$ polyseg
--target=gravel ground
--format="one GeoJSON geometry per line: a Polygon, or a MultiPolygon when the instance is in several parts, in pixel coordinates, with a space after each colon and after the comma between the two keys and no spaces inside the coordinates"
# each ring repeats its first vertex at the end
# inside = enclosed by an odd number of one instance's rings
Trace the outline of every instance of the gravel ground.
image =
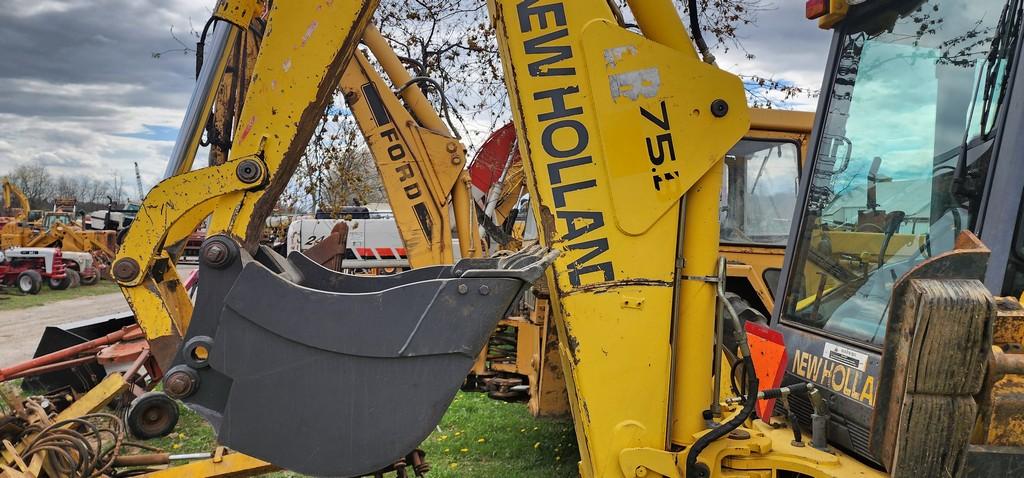
{"type": "Polygon", "coordinates": [[[0,311],[0,368],[31,358],[45,327],[52,325],[59,325],[112,314],[128,310],[129,306],[120,292],[58,301],[41,306],[15,310],[0,311]]]}

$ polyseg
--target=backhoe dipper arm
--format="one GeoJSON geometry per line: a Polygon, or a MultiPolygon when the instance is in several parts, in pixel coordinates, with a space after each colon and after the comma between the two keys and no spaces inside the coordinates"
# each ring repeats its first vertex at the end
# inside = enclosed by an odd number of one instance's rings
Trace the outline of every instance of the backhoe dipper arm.
{"type": "MultiPolygon", "coordinates": [[[[412,78],[390,46],[375,26],[370,25],[364,34],[363,40],[380,64],[393,84],[400,87],[405,86],[400,94],[409,110],[420,125],[435,132],[445,132],[449,135],[454,135],[440,118],[430,102],[419,88],[413,87],[412,78]]],[[[480,250],[478,229],[473,212],[470,192],[471,184],[467,173],[463,170],[459,180],[451,191],[451,200],[458,236],[460,240],[460,251],[463,257],[482,257],[484,252],[480,250]]],[[[464,168],[464,164],[459,166],[464,168]]]]}
{"type": "MultiPolygon", "coordinates": [[[[188,172],[192,157],[172,157],[174,175],[157,185],[147,196],[112,269],[139,322],[164,373],[165,392],[200,413],[214,427],[220,444],[275,465],[317,476],[361,476],[378,472],[414,450],[434,429],[499,320],[520,294],[541,276],[558,253],[537,247],[500,259],[465,259],[453,265],[418,268],[388,277],[350,276],[325,269],[299,253],[283,258],[268,248],[253,246],[265,216],[294,171],[353,54],[377,1],[327,1],[313,2],[273,2],[227,163],[188,172]],[[166,249],[168,236],[174,239],[211,215],[208,236],[200,252],[200,284],[193,307],[166,249]]],[[[464,158],[456,143],[424,139],[443,135],[423,130],[406,138],[433,155],[439,144],[447,161],[464,158]]],[[[249,16],[231,13],[254,11],[252,1],[221,0],[215,14],[237,26],[249,25],[249,16]]],[[[457,170],[444,181],[454,196],[459,187],[451,185],[460,174],[457,170]]],[[[196,135],[186,132],[179,137],[188,146],[196,135]]],[[[206,99],[210,89],[201,86],[196,95],[206,99]]]]}
{"type": "Polygon", "coordinates": [[[12,209],[15,199],[19,205],[20,212],[15,217],[13,222],[18,223],[24,221],[28,216],[31,208],[27,196],[10,180],[5,178],[2,185],[3,193],[3,205],[4,209],[12,209]]]}
{"type": "MultiPolygon", "coordinates": [[[[402,103],[385,80],[375,71],[363,53],[357,53],[342,76],[341,89],[371,151],[390,203],[411,264],[415,268],[453,262],[452,233],[449,207],[460,191],[466,188],[464,168],[466,149],[443,122],[415,84],[406,85],[410,77],[375,27],[369,26],[364,40],[376,57],[381,61],[396,87],[405,87],[404,93],[414,101],[409,104],[422,105],[415,116],[402,103]]],[[[477,228],[461,224],[457,230],[462,257],[471,257],[472,247],[479,243],[477,228]]],[[[460,208],[469,209],[472,204],[456,204],[456,214],[461,213],[460,208]]]]}
{"type": "MultiPolygon", "coordinates": [[[[275,2],[269,14],[268,26],[247,92],[231,155],[226,164],[190,171],[185,167],[157,185],[147,196],[113,266],[113,272],[146,335],[161,366],[168,366],[179,349],[193,309],[169,256],[164,250],[170,230],[191,231],[212,213],[209,235],[225,234],[253,249],[261,224],[294,171],[317,122],[331,98],[343,67],[347,64],[376,5],[376,0],[337,2],[275,2]]],[[[246,28],[256,9],[256,0],[221,0],[213,15],[231,24],[220,27],[246,28]]],[[[187,125],[202,130],[202,123],[187,125]]],[[[192,165],[191,158],[182,163],[192,165]]]]}

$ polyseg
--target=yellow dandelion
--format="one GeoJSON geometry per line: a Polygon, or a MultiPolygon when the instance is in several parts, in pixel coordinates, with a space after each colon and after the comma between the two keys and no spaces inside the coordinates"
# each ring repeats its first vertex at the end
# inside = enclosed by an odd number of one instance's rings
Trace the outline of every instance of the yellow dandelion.
{"type": "Polygon", "coordinates": [[[178,449],[182,446],[181,445],[176,443],[172,445],[173,450],[174,449],[178,449]]]}
{"type": "Polygon", "coordinates": [[[450,449],[449,448],[445,448],[444,451],[446,453],[450,452],[450,449]]]}
{"type": "Polygon", "coordinates": [[[556,461],[560,461],[561,457],[560,456],[556,456],[555,459],[556,461]]]}
{"type": "Polygon", "coordinates": [[[537,449],[539,448],[541,444],[540,442],[536,442],[533,446],[533,448],[537,449]]]}
{"type": "Polygon", "coordinates": [[[460,452],[465,453],[466,453],[470,450],[467,448],[462,448],[461,450],[460,448],[460,452]]]}
{"type": "Polygon", "coordinates": [[[527,432],[526,431],[526,428],[522,428],[520,431],[523,433],[527,432]]]}
{"type": "Polygon", "coordinates": [[[459,432],[455,432],[454,435],[455,437],[456,435],[456,437],[461,435],[463,433],[459,432]]]}
{"type": "Polygon", "coordinates": [[[454,463],[450,463],[449,466],[450,469],[456,469],[458,467],[458,463],[452,462],[454,463]]]}
{"type": "Polygon", "coordinates": [[[486,439],[482,437],[477,440],[478,443],[485,443],[486,441],[486,439]]]}

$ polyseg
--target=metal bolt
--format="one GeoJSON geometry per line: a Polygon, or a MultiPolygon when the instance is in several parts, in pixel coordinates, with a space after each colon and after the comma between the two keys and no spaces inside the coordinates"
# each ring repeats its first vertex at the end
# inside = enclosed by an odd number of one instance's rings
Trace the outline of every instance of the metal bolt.
{"type": "Polygon", "coordinates": [[[211,267],[219,269],[227,266],[232,260],[232,250],[229,244],[222,238],[217,238],[209,239],[203,246],[201,250],[201,256],[204,262],[211,267]]]}
{"type": "Polygon", "coordinates": [[[236,169],[236,175],[239,180],[247,184],[251,184],[257,182],[260,178],[262,176],[260,164],[256,161],[252,159],[247,159],[240,162],[236,169]]]}
{"type": "Polygon", "coordinates": [[[197,381],[194,373],[190,373],[185,370],[172,370],[170,374],[164,379],[164,390],[167,395],[176,399],[183,399],[193,394],[197,387],[197,381]]]}
{"type": "Polygon", "coordinates": [[[641,465],[642,466],[637,466],[637,467],[634,472],[635,476],[638,477],[643,477],[647,476],[648,472],[647,468],[646,467],[641,465]]]}
{"type": "Polygon", "coordinates": [[[457,289],[459,294],[465,295],[468,291],[468,286],[464,284],[460,284],[457,289]]]}
{"type": "Polygon", "coordinates": [[[728,438],[732,440],[748,440],[751,438],[751,434],[749,432],[742,430],[735,430],[729,433],[728,438]]]}
{"type": "Polygon", "coordinates": [[[454,153],[456,152],[458,147],[457,146],[455,142],[451,142],[447,143],[446,148],[449,153],[454,153]]]}
{"type": "Polygon", "coordinates": [[[490,291],[490,290],[489,286],[485,285],[481,285],[478,290],[480,295],[485,295],[483,296],[489,295],[490,291]]]}
{"type": "Polygon", "coordinates": [[[717,99],[712,102],[711,107],[711,112],[715,117],[719,118],[723,117],[727,115],[729,111],[729,104],[723,99],[717,99]]]}
{"type": "Polygon", "coordinates": [[[117,280],[124,282],[131,281],[137,278],[140,272],[140,267],[137,261],[131,258],[124,258],[115,262],[112,269],[112,273],[117,280]]]}
{"type": "Polygon", "coordinates": [[[227,258],[228,252],[227,248],[222,243],[213,243],[204,251],[204,259],[211,264],[215,264],[222,263],[227,258]]]}

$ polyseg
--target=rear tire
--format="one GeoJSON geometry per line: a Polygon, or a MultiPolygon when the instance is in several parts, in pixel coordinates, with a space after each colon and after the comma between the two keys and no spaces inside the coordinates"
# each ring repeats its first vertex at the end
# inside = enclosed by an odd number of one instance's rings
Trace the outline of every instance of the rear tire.
{"type": "Polygon", "coordinates": [[[61,279],[50,278],[47,280],[47,284],[51,290],[65,290],[72,286],[72,280],[71,275],[67,274],[61,279]]]}
{"type": "Polygon", "coordinates": [[[82,282],[81,275],[77,270],[67,269],[66,271],[67,277],[71,278],[71,283],[70,288],[76,288],[80,286],[82,282]]]}
{"type": "Polygon", "coordinates": [[[89,286],[96,285],[100,280],[100,276],[98,271],[89,276],[82,275],[81,280],[81,284],[84,286],[89,286]]]}
{"type": "Polygon", "coordinates": [[[178,403],[162,392],[148,392],[133,400],[127,413],[125,422],[131,435],[140,440],[145,440],[163,437],[171,433],[175,428],[179,418],[178,403]]]}
{"type": "Polygon", "coordinates": [[[42,276],[38,271],[32,270],[26,270],[19,274],[17,280],[18,289],[25,294],[34,295],[39,293],[42,287],[42,276]]]}

